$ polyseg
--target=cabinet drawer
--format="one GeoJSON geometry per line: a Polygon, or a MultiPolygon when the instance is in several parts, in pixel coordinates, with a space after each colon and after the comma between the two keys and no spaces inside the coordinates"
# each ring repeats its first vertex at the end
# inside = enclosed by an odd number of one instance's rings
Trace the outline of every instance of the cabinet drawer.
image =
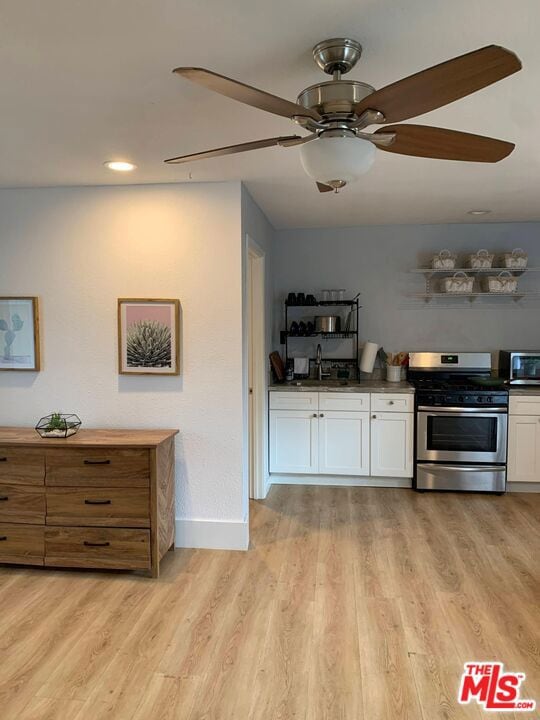
{"type": "Polygon", "coordinates": [[[509,401],[509,411],[511,415],[527,415],[540,416],[540,396],[510,396],[509,401]]]}
{"type": "Polygon", "coordinates": [[[71,448],[69,449],[50,449],[46,455],[46,485],[51,486],[66,486],[117,487],[121,486],[136,487],[149,487],[149,455],[147,450],[141,449],[129,449],[71,448]]]}
{"type": "Polygon", "coordinates": [[[414,408],[414,395],[409,393],[373,393],[371,396],[371,411],[398,412],[413,412],[414,408]]]}
{"type": "Polygon", "coordinates": [[[136,527],[150,527],[149,502],[149,490],[145,488],[87,488],[49,487],[47,491],[47,525],[64,525],[136,527]]]}
{"type": "Polygon", "coordinates": [[[43,565],[44,547],[44,526],[4,523],[0,524],[0,562],[6,562],[24,564],[43,565]]]}
{"type": "Polygon", "coordinates": [[[0,522],[18,523],[45,524],[45,512],[46,508],[45,499],[45,490],[41,487],[24,486],[5,484],[0,484],[0,522]]]}
{"type": "Polygon", "coordinates": [[[34,449],[20,448],[0,447],[0,483],[18,484],[25,485],[43,485],[45,476],[45,455],[43,451],[34,449]]]}
{"type": "Polygon", "coordinates": [[[343,411],[347,412],[362,411],[369,411],[370,407],[370,397],[369,393],[350,393],[328,392],[319,394],[319,410],[324,411],[343,411]]]}
{"type": "Polygon", "coordinates": [[[45,527],[45,565],[88,568],[146,569],[150,568],[150,532],[145,530],[101,528],[45,527]]]}
{"type": "Polygon", "coordinates": [[[270,391],[269,405],[270,409],[281,410],[318,410],[319,393],[315,392],[292,391],[288,392],[270,391]]]}

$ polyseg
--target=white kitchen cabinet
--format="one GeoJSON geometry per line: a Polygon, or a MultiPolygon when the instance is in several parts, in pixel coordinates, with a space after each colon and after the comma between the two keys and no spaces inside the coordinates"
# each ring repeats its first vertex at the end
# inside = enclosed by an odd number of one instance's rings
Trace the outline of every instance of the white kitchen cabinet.
{"type": "Polygon", "coordinates": [[[358,412],[326,411],[319,414],[319,459],[318,470],[320,474],[358,476],[369,476],[369,433],[370,419],[369,412],[358,412]]]}
{"type": "MultiPolygon", "coordinates": [[[[509,420],[508,465],[508,482],[540,482],[540,416],[532,415],[510,415],[509,420]]],[[[533,403],[528,403],[530,408],[533,403]]]]}
{"type": "Polygon", "coordinates": [[[370,474],[376,477],[400,477],[409,478],[413,476],[413,413],[405,412],[379,412],[371,414],[370,436],[371,434],[370,453],[371,457],[370,474]]]}
{"type": "Polygon", "coordinates": [[[270,458],[270,472],[279,473],[311,474],[318,472],[318,448],[319,420],[317,412],[302,410],[270,410],[269,444],[270,458]]]}

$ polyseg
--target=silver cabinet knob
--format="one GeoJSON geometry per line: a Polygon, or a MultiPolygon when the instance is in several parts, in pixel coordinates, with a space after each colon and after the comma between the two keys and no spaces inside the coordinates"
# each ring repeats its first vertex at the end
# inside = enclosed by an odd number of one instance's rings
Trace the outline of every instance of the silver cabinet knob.
{"type": "Polygon", "coordinates": [[[317,418],[318,416],[317,412],[316,414],[315,412],[313,415],[314,418],[317,418]]]}
{"type": "Polygon", "coordinates": [[[325,417],[323,416],[325,415],[321,413],[319,416],[321,418],[325,417]]]}

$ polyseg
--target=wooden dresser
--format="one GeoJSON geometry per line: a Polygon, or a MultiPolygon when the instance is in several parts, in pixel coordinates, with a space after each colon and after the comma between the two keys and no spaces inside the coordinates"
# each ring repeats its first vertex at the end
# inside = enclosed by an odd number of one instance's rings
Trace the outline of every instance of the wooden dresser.
{"type": "Polygon", "coordinates": [[[31,428],[0,428],[0,563],[9,563],[61,567],[131,569],[145,569],[158,578],[161,558],[174,546],[175,513],[174,490],[174,438],[178,430],[81,430],[69,439],[43,439],[31,428]]]}

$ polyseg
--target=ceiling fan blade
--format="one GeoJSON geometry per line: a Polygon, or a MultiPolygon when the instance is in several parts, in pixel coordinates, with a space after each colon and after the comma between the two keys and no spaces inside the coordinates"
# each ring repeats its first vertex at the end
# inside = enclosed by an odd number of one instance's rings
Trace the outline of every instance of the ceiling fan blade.
{"type": "Polygon", "coordinates": [[[315,120],[320,120],[321,116],[315,111],[248,85],[213,72],[202,68],[186,67],[179,67],[172,71],[181,76],[220,94],[243,103],[274,114],[289,118],[297,116],[308,117],[315,120]]]}
{"type": "Polygon", "coordinates": [[[279,144],[283,147],[292,147],[304,144],[318,138],[318,136],[315,132],[310,135],[301,137],[297,136],[292,139],[283,139],[279,144]]]}
{"type": "Polygon", "coordinates": [[[203,159],[213,158],[252,150],[279,145],[296,140],[303,139],[299,136],[285,136],[283,137],[277,137],[218,148],[188,155],[171,158],[163,162],[170,164],[178,164],[203,159]]]}
{"type": "Polygon", "coordinates": [[[509,142],[478,135],[441,128],[409,124],[404,125],[386,126],[376,131],[375,136],[379,133],[395,133],[395,138],[392,144],[385,146],[379,146],[380,150],[406,155],[429,158],[477,162],[497,162],[508,156],[513,150],[515,145],[509,142]]]}
{"type": "Polygon", "coordinates": [[[318,182],[316,182],[317,187],[319,191],[319,192],[323,193],[330,192],[334,192],[334,188],[328,185],[318,182]]]}
{"type": "Polygon", "coordinates": [[[477,91],[514,73],[521,69],[521,62],[515,54],[500,46],[490,45],[419,72],[385,87],[368,96],[355,106],[356,115],[360,115],[367,109],[379,111],[384,115],[386,122],[398,122],[412,118],[443,106],[477,91]]]}

